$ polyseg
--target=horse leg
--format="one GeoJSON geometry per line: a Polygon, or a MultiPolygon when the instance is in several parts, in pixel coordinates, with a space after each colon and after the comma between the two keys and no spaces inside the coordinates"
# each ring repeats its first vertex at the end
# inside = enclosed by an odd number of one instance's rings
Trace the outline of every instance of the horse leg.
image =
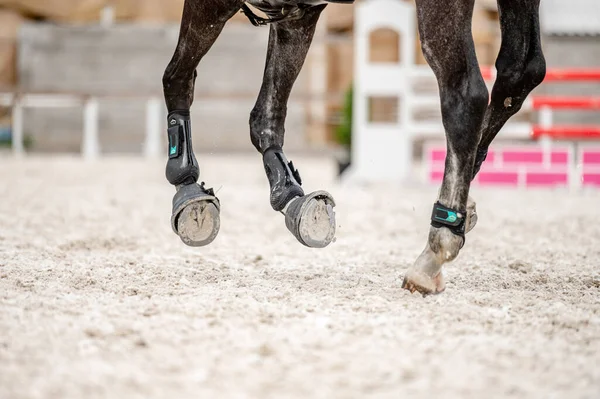
{"type": "Polygon", "coordinates": [[[464,243],[467,220],[467,205],[471,179],[477,146],[480,140],[480,129],[488,102],[488,91],[481,74],[475,53],[471,30],[471,23],[474,0],[450,0],[441,6],[437,0],[417,0],[417,9],[421,39],[425,57],[436,75],[440,93],[443,123],[445,129],[447,142],[447,152],[444,177],[440,190],[438,200],[434,206],[429,236],[425,249],[405,275],[403,287],[413,292],[418,291],[423,294],[438,293],[444,290],[445,286],[441,272],[443,264],[456,258],[464,243]]]}
{"type": "Polygon", "coordinates": [[[540,39],[539,8],[540,0],[498,0],[502,37],[501,48],[496,62],[497,78],[492,90],[491,100],[482,125],[482,137],[478,147],[473,176],[475,177],[487,155],[488,147],[509,118],[519,111],[530,92],[542,82],[545,76],[546,66],[540,39]]]}
{"type": "Polygon", "coordinates": [[[321,5],[308,8],[301,18],[271,25],[266,66],[259,96],[250,116],[250,126],[251,140],[256,149],[262,154],[264,167],[270,186],[270,200],[272,208],[276,211],[284,213],[287,227],[301,243],[309,247],[323,248],[333,240],[335,233],[334,201],[329,193],[320,190],[306,196],[301,186],[302,182],[299,174],[292,163],[288,161],[283,151],[287,103],[294,83],[303,65],[314,34],[318,19],[325,6],[321,5]]]}
{"type": "Polygon", "coordinates": [[[193,100],[197,66],[219,35],[225,24],[240,8],[242,0],[225,0],[217,2],[186,0],[184,7],[179,39],[175,52],[164,74],[163,81],[164,92],[168,113],[168,130],[169,148],[166,175],[168,181],[176,187],[177,191],[173,199],[173,209],[171,221],[172,227],[184,243],[191,246],[201,246],[209,244],[217,236],[220,225],[220,204],[213,191],[197,183],[199,176],[199,167],[193,151],[191,129],[190,110],[193,100]]]}
{"type": "MultiPolygon", "coordinates": [[[[498,0],[502,33],[502,43],[496,66],[498,73],[496,81],[492,90],[491,100],[485,115],[481,130],[482,134],[476,156],[473,174],[474,179],[487,156],[489,146],[506,122],[519,111],[530,92],[542,82],[545,76],[546,65],[541,46],[539,19],[539,0],[498,0]]],[[[475,208],[475,202],[469,197],[467,232],[475,226],[477,219],[475,208]]]]}

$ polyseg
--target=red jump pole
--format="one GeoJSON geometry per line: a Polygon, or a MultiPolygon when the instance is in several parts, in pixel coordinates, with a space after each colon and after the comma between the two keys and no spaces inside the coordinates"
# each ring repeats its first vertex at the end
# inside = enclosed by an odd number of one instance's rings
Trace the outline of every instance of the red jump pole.
{"type": "MultiPolygon", "coordinates": [[[[590,81],[595,81],[600,82],[600,68],[567,68],[563,69],[555,68],[549,68],[546,72],[544,82],[557,82],[590,81]]],[[[492,66],[482,66],[481,69],[482,74],[485,80],[491,80],[496,78],[496,69],[492,66]]]]}
{"type": "Polygon", "coordinates": [[[596,110],[600,109],[600,97],[585,97],[581,96],[577,97],[559,96],[533,96],[531,101],[533,109],[538,110],[545,107],[556,109],[575,109],[596,110]]]}
{"type": "Polygon", "coordinates": [[[534,125],[532,131],[532,139],[538,139],[545,136],[554,139],[572,139],[576,140],[583,139],[600,139],[600,126],[561,126],[545,127],[538,125],[534,125]]]}
{"type": "Polygon", "coordinates": [[[548,69],[545,76],[544,82],[575,81],[600,81],[600,69],[568,68],[570,69],[548,69]]]}

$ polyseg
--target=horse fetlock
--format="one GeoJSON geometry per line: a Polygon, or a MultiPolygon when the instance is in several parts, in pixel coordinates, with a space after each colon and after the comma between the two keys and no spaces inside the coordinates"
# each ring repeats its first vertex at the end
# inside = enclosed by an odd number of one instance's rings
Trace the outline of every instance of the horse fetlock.
{"type": "Polygon", "coordinates": [[[189,111],[172,111],[168,117],[168,154],[169,158],[167,162],[166,173],[167,180],[173,185],[177,186],[182,185],[187,185],[196,183],[199,177],[199,167],[193,151],[191,132],[191,124],[189,111]]]}
{"type": "Polygon", "coordinates": [[[270,186],[270,201],[272,208],[276,211],[282,211],[295,197],[304,197],[304,192],[301,186],[302,182],[299,172],[294,166],[292,162],[287,160],[281,147],[272,147],[263,153],[263,162],[265,170],[270,186]]]}
{"type": "Polygon", "coordinates": [[[276,110],[273,112],[267,112],[267,110],[263,109],[264,105],[260,104],[255,106],[250,115],[250,136],[252,144],[260,153],[264,153],[272,147],[283,147],[284,137],[284,130],[283,126],[285,122],[285,113],[280,110],[276,110]]]}
{"type": "Polygon", "coordinates": [[[458,255],[464,243],[464,236],[458,235],[451,231],[449,228],[445,227],[435,228],[437,227],[431,227],[428,244],[432,251],[442,264],[453,261],[458,255]]]}

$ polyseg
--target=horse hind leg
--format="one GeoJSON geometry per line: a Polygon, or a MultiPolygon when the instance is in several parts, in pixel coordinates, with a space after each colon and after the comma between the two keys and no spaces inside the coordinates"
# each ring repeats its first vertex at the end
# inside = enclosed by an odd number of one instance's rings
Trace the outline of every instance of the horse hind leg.
{"type": "Polygon", "coordinates": [[[524,102],[533,89],[539,85],[545,77],[546,65],[542,49],[540,36],[539,9],[540,0],[498,0],[502,38],[501,48],[496,62],[497,78],[492,90],[491,100],[482,125],[482,136],[478,147],[476,161],[474,166],[473,177],[477,174],[487,155],[488,149],[493,140],[507,121],[520,110],[524,102]]]}
{"type": "Polygon", "coordinates": [[[163,76],[164,95],[168,111],[168,131],[169,147],[166,174],[167,180],[178,189],[173,199],[171,224],[174,231],[187,246],[204,246],[212,242],[217,236],[220,226],[220,204],[213,191],[197,183],[200,173],[198,164],[193,150],[191,129],[190,110],[193,100],[197,66],[219,35],[226,22],[240,9],[241,0],[228,0],[217,2],[186,0],[184,7],[179,39],[175,52],[163,76]]]}
{"type": "MultiPolygon", "coordinates": [[[[501,12],[502,44],[496,64],[498,75],[492,91],[490,103],[486,111],[481,130],[481,139],[477,151],[473,174],[474,179],[487,156],[488,149],[493,140],[507,121],[520,110],[529,93],[542,82],[545,76],[546,66],[540,39],[539,14],[539,0],[513,1],[499,0],[498,5],[501,12]]],[[[466,232],[470,231],[476,224],[477,218],[474,201],[470,197],[467,208],[468,218],[466,232]]]]}
{"type": "Polygon", "coordinates": [[[270,201],[273,209],[284,214],[287,228],[303,245],[315,248],[325,247],[333,241],[335,234],[335,214],[333,210],[335,203],[331,195],[323,190],[305,195],[299,173],[285,155],[283,150],[287,104],[293,85],[303,65],[312,40],[319,17],[325,6],[321,5],[304,9],[304,15],[299,19],[271,24],[266,67],[259,96],[250,116],[250,126],[251,140],[256,149],[263,155],[263,162],[270,187],[270,201]]]}
{"type": "Polygon", "coordinates": [[[425,248],[414,264],[407,272],[402,286],[412,292],[417,291],[423,294],[440,293],[446,288],[442,274],[442,265],[455,259],[464,244],[466,231],[473,223],[474,203],[470,217],[468,209],[468,196],[477,146],[480,140],[480,129],[488,101],[488,93],[478,65],[470,30],[473,6],[473,1],[452,1],[449,8],[441,7],[436,0],[417,0],[417,7],[420,33],[425,55],[437,78],[440,91],[442,114],[447,140],[447,155],[444,177],[437,202],[434,206],[429,237],[425,248]]]}

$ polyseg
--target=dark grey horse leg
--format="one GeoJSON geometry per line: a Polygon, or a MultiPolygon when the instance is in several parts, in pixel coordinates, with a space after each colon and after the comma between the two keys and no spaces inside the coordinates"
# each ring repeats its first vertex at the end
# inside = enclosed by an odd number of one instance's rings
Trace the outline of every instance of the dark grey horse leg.
{"type": "Polygon", "coordinates": [[[218,1],[186,0],[184,7],[179,39],[174,55],[165,72],[163,79],[164,92],[168,113],[169,157],[166,168],[166,176],[169,182],[178,189],[173,199],[172,227],[186,245],[201,246],[209,244],[217,236],[220,225],[219,213],[220,205],[212,190],[198,184],[199,168],[193,150],[191,136],[190,108],[193,101],[196,69],[201,59],[209,50],[227,21],[241,8],[241,0],[224,0],[218,1]]]}
{"type": "MultiPolygon", "coordinates": [[[[482,136],[478,148],[474,167],[473,178],[476,176],[487,156],[488,149],[493,140],[507,121],[520,110],[529,93],[542,82],[545,76],[546,65],[541,46],[539,19],[539,0],[498,0],[502,33],[502,43],[496,66],[498,74],[492,91],[491,100],[486,112],[482,126],[482,136]]],[[[468,216],[467,225],[467,231],[471,230],[477,222],[476,206],[474,199],[470,198],[467,209],[468,216]]]]}
{"type": "Polygon", "coordinates": [[[477,174],[486,157],[489,146],[500,130],[509,119],[520,110],[529,93],[542,82],[545,76],[546,66],[540,39],[539,8],[540,0],[498,0],[502,37],[502,43],[499,55],[496,62],[497,78],[492,91],[491,101],[485,115],[482,127],[482,137],[478,148],[473,177],[477,174]]]}
{"type": "Polygon", "coordinates": [[[471,32],[471,23],[474,0],[452,0],[441,2],[437,0],[417,0],[417,9],[421,39],[425,57],[436,75],[440,92],[443,123],[446,132],[447,150],[444,178],[432,216],[432,225],[426,247],[415,263],[408,271],[404,280],[403,287],[412,291],[416,290],[424,294],[442,292],[445,286],[441,272],[443,264],[456,258],[464,243],[464,236],[466,225],[467,202],[477,146],[480,141],[481,127],[488,102],[488,92],[480,71],[476,57],[471,32]]]}
{"type": "Polygon", "coordinates": [[[306,9],[302,18],[278,23],[271,25],[266,66],[262,85],[258,99],[250,117],[251,142],[263,156],[263,162],[270,185],[270,199],[273,209],[285,214],[287,227],[302,244],[311,247],[326,247],[333,239],[335,234],[334,201],[330,194],[321,191],[306,195],[301,186],[302,182],[299,174],[292,163],[287,160],[283,151],[287,103],[294,83],[303,65],[313,37],[318,19],[325,6],[321,5],[306,9]]]}

